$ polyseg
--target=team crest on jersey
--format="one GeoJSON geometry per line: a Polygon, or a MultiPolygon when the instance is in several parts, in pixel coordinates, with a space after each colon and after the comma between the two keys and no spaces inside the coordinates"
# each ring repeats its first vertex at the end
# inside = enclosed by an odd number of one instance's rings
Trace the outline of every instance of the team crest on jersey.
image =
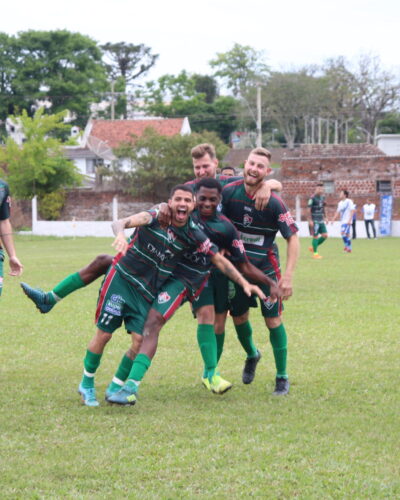
{"type": "Polygon", "coordinates": [[[245,226],[249,226],[253,221],[253,217],[249,216],[251,215],[245,214],[244,213],[243,220],[243,225],[245,226]]]}
{"type": "Polygon", "coordinates": [[[176,240],[176,236],[174,232],[169,228],[168,227],[167,232],[168,241],[174,241],[176,240]]]}
{"type": "Polygon", "coordinates": [[[171,298],[167,292],[161,292],[158,296],[157,300],[159,304],[163,304],[169,301],[171,298]]]}
{"type": "Polygon", "coordinates": [[[273,308],[274,304],[272,301],[270,296],[263,300],[264,306],[269,310],[273,308]]]}
{"type": "Polygon", "coordinates": [[[243,241],[235,239],[234,241],[233,239],[232,245],[234,248],[238,248],[240,252],[241,253],[243,254],[245,250],[244,249],[243,241]]]}
{"type": "Polygon", "coordinates": [[[211,242],[208,238],[198,247],[197,252],[200,253],[208,254],[211,248],[211,242]]]}
{"type": "Polygon", "coordinates": [[[281,222],[285,222],[288,226],[294,225],[294,223],[295,223],[293,218],[289,211],[288,212],[280,214],[278,219],[280,223],[281,222]]]}

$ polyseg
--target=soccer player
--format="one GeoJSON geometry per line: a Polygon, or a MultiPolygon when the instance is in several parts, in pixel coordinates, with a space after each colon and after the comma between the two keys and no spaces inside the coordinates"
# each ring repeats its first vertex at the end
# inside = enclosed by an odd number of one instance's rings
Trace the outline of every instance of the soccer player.
{"type": "MultiPolygon", "coordinates": [[[[24,292],[34,303],[41,313],[47,313],[52,310],[56,304],[71,293],[91,283],[106,273],[112,262],[113,256],[105,254],[96,257],[92,262],[82,269],[69,275],[61,281],[50,292],[45,292],[40,289],[31,287],[26,283],[20,283],[24,292]]],[[[195,185],[199,179],[206,177],[217,178],[221,184],[225,184],[234,180],[240,179],[241,177],[234,178],[216,174],[218,163],[214,146],[212,144],[204,143],[192,148],[191,153],[195,179],[186,183],[189,185],[195,185]]],[[[260,208],[264,206],[268,201],[272,190],[281,191],[282,185],[280,182],[273,179],[269,179],[259,187],[256,193],[256,206],[260,208]]],[[[168,223],[167,219],[164,223],[168,223]]]]}
{"type": "Polygon", "coordinates": [[[10,212],[11,202],[9,188],[7,183],[0,178],[0,296],[2,292],[4,271],[3,267],[4,257],[4,253],[1,242],[3,244],[9,258],[10,272],[10,276],[20,276],[23,270],[23,266],[17,256],[13,239],[12,227],[10,221],[10,212]]]}
{"type": "MultiPolygon", "coordinates": [[[[213,270],[204,288],[200,286],[209,275],[211,261],[207,256],[188,250],[184,254],[175,269],[173,275],[175,279],[186,286],[186,293],[192,301],[194,311],[198,321],[197,337],[200,349],[205,365],[205,372],[203,376],[203,382],[209,390],[221,395],[233,385],[221,378],[216,371],[217,361],[217,344],[214,332],[215,310],[218,311],[219,303],[222,299],[221,311],[227,303],[227,282],[224,290],[216,286],[215,274],[220,270],[213,270]]],[[[271,294],[275,300],[279,293],[275,283],[248,262],[244,252],[243,246],[234,227],[227,218],[216,212],[221,199],[221,186],[218,181],[212,178],[204,178],[197,185],[197,208],[193,215],[194,220],[210,239],[214,243],[219,247],[229,251],[231,259],[244,275],[252,279],[266,284],[272,288],[271,294]]],[[[154,302],[144,329],[146,333],[139,353],[133,364],[132,370],[127,383],[119,393],[111,394],[113,387],[109,387],[107,398],[110,403],[127,404],[134,404],[139,385],[150,365],[157,348],[158,336],[162,327],[171,316],[177,307],[170,299],[171,294],[166,286],[163,290],[162,302],[154,302]],[[164,313],[166,300],[170,302],[168,318],[164,313]]],[[[227,266],[224,271],[235,276],[235,272],[227,266]]]]}
{"type": "MultiPolygon", "coordinates": [[[[194,196],[190,186],[178,185],[173,190],[168,204],[172,213],[172,223],[166,230],[162,229],[159,222],[155,217],[155,212],[145,212],[114,222],[112,226],[116,237],[113,246],[119,252],[106,276],[100,291],[96,314],[97,332],[89,344],[84,363],[84,375],[78,389],[86,406],[97,406],[98,402],[95,395],[94,384],[94,375],[99,365],[104,348],[115,330],[124,322],[128,332],[133,332],[131,351],[125,355],[117,372],[122,368],[126,371],[128,354],[137,354],[138,335],[143,333],[143,326],[152,302],[166,297],[163,285],[172,275],[173,270],[185,250],[194,246],[199,255],[209,255],[212,262],[243,286],[247,294],[257,292],[263,296],[259,288],[249,284],[219,252],[217,247],[211,243],[207,236],[188,218],[194,207],[194,196]],[[130,243],[125,240],[123,228],[139,227],[130,243]]],[[[180,290],[175,287],[172,294],[177,298],[180,294],[180,290]]]]}
{"type": "Polygon", "coordinates": [[[236,172],[234,167],[230,166],[225,166],[221,168],[221,175],[223,176],[232,177],[236,176],[236,172]]]}
{"type": "Polygon", "coordinates": [[[369,230],[369,226],[371,225],[374,239],[376,239],[376,231],[374,221],[376,207],[374,203],[372,203],[368,198],[366,202],[363,206],[362,209],[365,226],[366,231],[368,239],[372,238],[371,237],[369,230]]]}
{"type": "MultiPolygon", "coordinates": [[[[235,225],[244,244],[247,256],[251,262],[268,276],[279,283],[282,293],[282,299],[288,299],[292,294],[292,279],[299,252],[298,229],[290,213],[282,200],[274,192],[264,210],[257,210],[254,201],[254,192],[270,172],[270,152],[263,148],[257,148],[251,151],[244,167],[244,178],[225,186],[222,192],[222,211],[235,225]],[[287,242],[287,253],[286,268],[282,278],[280,271],[278,249],[274,241],[278,230],[287,242]]],[[[274,303],[268,298],[268,289],[260,285],[267,298],[261,304],[261,311],[269,332],[276,365],[276,374],[275,395],[286,395],[289,391],[289,381],[287,371],[287,335],[281,318],[282,304],[281,299],[274,303]]],[[[235,285],[234,295],[231,299],[230,312],[237,327],[247,328],[250,307],[254,305],[254,301],[250,298],[244,296],[235,285]]],[[[247,371],[251,372],[260,359],[259,353],[247,371]]]]}
{"type": "Polygon", "coordinates": [[[320,259],[323,257],[318,252],[318,247],[327,240],[328,234],[325,222],[325,198],[323,195],[324,190],[323,187],[323,183],[318,183],[313,196],[308,201],[308,207],[310,207],[310,216],[311,222],[310,226],[312,227],[313,235],[312,246],[308,248],[313,254],[313,259],[320,259]]]}
{"type": "Polygon", "coordinates": [[[344,251],[348,253],[352,253],[352,245],[350,235],[350,230],[352,223],[353,217],[355,210],[355,206],[353,202],[349,197],[349,192],[346,190],[341,190],[339,195],[340,201],[338,202],[337,209],[331,222],[332,224],[339,216],[341,223],[341,234],[344,244],[344,251]]]}

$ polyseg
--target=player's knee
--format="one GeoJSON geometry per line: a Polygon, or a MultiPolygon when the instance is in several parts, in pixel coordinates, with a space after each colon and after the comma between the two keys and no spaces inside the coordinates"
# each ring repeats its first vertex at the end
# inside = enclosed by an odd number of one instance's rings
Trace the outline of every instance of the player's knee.
{"type": "Polygon", "coordinates": [[[145,324],[143,333],[145,336],[150,335],[158,334],[161,329],[166,321],[160,312],[159,312],[154,309],[150,309],[147,319],[145,324]]]}
{"type": "Polygon", "coordinates": [[[247,312],[241,315],[237,316],[233,316],[232,318],[235,325],[240,325],[244,323],[248,320],[248,310],[247,312]]]}
{"type": "Polygon", "coordinates": [[[265,323],[268,329],[270,329],[277,328],[282,322],[281,317],[279,316],[275,317],[267,317],[263,319],[265,319],[265,323]]]}
{"type": "Polygon", "coordinates": [[[105,254],[99,254],[94,260],[92,264],[93,264],[93,268],[95,269],[102,274],[106,274],[105,273],[112,263],[113,258],[111,255],[105,254]]]}

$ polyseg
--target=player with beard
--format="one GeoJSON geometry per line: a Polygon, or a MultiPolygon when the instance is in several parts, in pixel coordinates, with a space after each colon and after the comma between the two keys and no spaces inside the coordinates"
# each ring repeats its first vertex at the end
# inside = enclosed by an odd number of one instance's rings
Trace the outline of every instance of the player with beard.
{"type": "MultiPolygon", "coordinates": [[[[270,164],[271,153],[262,147],[252,150],[244,165],[244,179],[227,184],[222,192],[222,212],[230,219],[237,229],[242,240],[249,260],[265,274],[278,283],[282,293],[282,299],[288,299],[292,294],[292,278],[299,252],[298,229],[290,213],[281,198],[273,193],[267,205],[263,210],[259,210],[255,207],[254,194],[260,184],[271,171],[270,164]],[[285,272],[282,277],[280,271],[278,248],[275,242],[275,236],[279,230],[287,244],[287,259],[285,272]]],[[[282,303],[279,299],[275,304],[267,300],[261,303],[261,311],[270,335],[270,341],[274,354],[276,369],[276,376],[275,395],[283,395],[289,393],[289,381],[287,371],[287,335],[281,318],[282,308],[282,303]]],[[[250,298],[244,296],[235,285],[234,294],[231,300],[231,314],[236,325],[247,325],[249,314],[249,307],[254,306],[254,301],[250,298]]],[[[269,290],[261,284],[261,287],[268,298],[269,290]]],[[[250,360],[248,370],[251,374],[253,367],[250,360]]],[[[260,355],[253,360],[255,364],[259,361],[260,355]]]]}

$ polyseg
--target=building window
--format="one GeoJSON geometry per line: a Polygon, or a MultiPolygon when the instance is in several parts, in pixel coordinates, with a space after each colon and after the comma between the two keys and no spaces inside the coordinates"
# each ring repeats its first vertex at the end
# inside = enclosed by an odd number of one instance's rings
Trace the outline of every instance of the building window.
{"type": "Polygon", "coordinates": [[[331,194],[335,192],[335,188],[334,181],[325,181],[323,182],[324,186],[324,192],[327,194],[331,194]]]}
{"type": "Polygon", "coordinates": [[[377,180],[376,185],[376,191],[379,193],[391,193],[392,191],[391,181],[389,180],[377,180]]]}
{"type": "Polygon", "coordinates": [[[87,159],[86,162],[86,174],[93,174],[95,173],[95,169],[94,160],[90,159],[87,159]]]}

